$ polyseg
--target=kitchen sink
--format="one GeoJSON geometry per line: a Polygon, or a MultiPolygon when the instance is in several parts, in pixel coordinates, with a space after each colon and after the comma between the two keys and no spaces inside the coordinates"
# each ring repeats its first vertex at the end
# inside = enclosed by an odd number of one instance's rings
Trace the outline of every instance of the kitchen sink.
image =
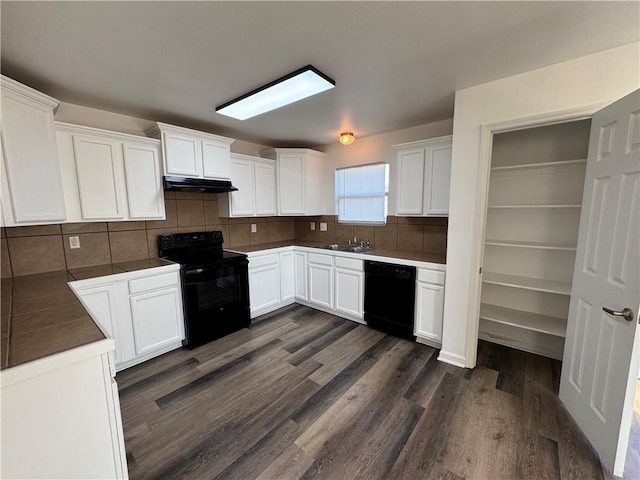
{"type": "Polygon", "coordinates": [[[336,251],[341,251],[357,253],[364,253],[373,250],[373,247],[363,246],[364,245],[342,244],[327,244],[319,247],[319,248],[336,251]]]}

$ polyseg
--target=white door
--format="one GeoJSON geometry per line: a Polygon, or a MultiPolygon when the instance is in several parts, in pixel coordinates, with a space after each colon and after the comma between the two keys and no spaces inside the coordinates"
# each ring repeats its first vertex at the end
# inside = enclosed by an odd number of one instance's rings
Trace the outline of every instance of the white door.
{"type": "Polygon", "coordinates": [[[629,435],[638,363],[638,309],[640,305],[640,252],[640,89],[595,114],[592,123],[583,200],[560,389],[560,398],[598,452],[603,463],[617,475],[622,475],[629,435]],[[606,308],[618,313],[628,308],[633,312],[625,317],[605,313],[606,308]]]}
{"type": "Polygon", "coordinates": [[[142,355],[164,347],[169,344],[181,341],[184,337],[182,324],[183,320],[182,313],[181,290],[177,287],[130,296],[130,305],[136,355],[142,355]]]}
{"type": "Polygon", "coordinates": [[[425,152],[424,148],[412,149],[397,152],[398,184],[398,188],[397,213],[403,215],[423,215],[423,209],[424,179],[425,157],[425,152]]]}
{"type": "Polygon", "coordinates": [[[347,314],[352,315],[358,318],[363,318],[363,298],[364,272],[353,270],[335,267],[335,310],[347,314]]]}
{"type": "Polygon", "coordinates": [[[205,178],[228,179],[230,178],[230,148],[228,144],[206,139],[202,141],[203,175],[205,178]]]}
{"type": "Polygon", "coordinates": [[[284,252],[279,254],[280,268],[280,302],[283,304],[293,301],[295,296],[294,275],[294,251],[284,252]]]}
{"type": "Polygon", "coordinates": [[[124,177],[121,142],[104,138],[81,135],[73,135],[73,143],[82,218],[86,220],[97,220],[120,219],[125,217],[124,198],[124,177]]]}
{"type": "Polygon", "coordinates": [[[265,256],[261,259],[257,258],[251,259],[250,263],[258,264],[258,266],[250,266],[248,274],[249,278],[250,309],[252,318],[277,308],[280,304],[280,276],[278,254],[265,256]],[[260,264],[261,260],[266,263],[260,264]],[[273,258],[273,262],[269,261],[273,258]]]}
{"type": "Polygon", "coordinates": [[[305,193],[305,188],[304,183],[305,179],[304,164],[304,159],[302,154],[283,154],[278,156],[278,181],[279,215],[305,214],[306,210],[305,193]]]}
{"type": "Polygon", "coordinates": [[[135,219],[165,219],[164,196],[159,158],[160,158],[159,146],[130,143],[123,143],[124,164],[129,212],[129,217],[135,219]]]}
{"type": "Polygon", "coordinates": [[[233,158],[231,165],[232,184],[238,188],[238,190],[230,193],[231,216],[251,216],[255,214],[255,183],[253,163],[254,162],[240,158],[233,158]]]}
{"type": "Polygon", "coordinates": [[[334,289],[333,272],[333,268],[331,265],[319,264],[308,262],[309,296],[308,301],[313,304],[333,310],[333,293],[334,289]]]}
{"type": "Polygon", "coordinates": [[[276,200],[277,196],[276,189],[276,174],[275,163],[271,163],[255,162],[254,168],[255,176],[255,214],[261,216],[275,216],[277,212],[276,205],[276,200]]]}
{"type": "Polygon", "coordinates": [[[164,147],[166,170],[166,175],[172,175],[194,177],[202,177],[202,144],[199,138],[173,133],[164,133],[164,147]]]}
{"type": "Polygon", "coordinates": [[[306,280],[307,276],[307,256],[306,252],[302,252],[294,251],[294,264],[295,296],[298,299],[305,301],[307,300],[307,284],[306,280]]]}

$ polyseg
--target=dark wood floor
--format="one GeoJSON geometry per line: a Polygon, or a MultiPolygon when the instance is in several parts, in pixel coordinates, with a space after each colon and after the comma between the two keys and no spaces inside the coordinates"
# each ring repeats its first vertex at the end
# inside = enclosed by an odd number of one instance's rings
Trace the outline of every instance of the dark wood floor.
{"type": "Polygon", "coordinates": [[[472,372],[436,361],[437,350],[423,345],[392,337],[358,324],[304,307],[295,305],[257,319],[251,327],[194,350],[178,350],[117,374],[130,478],[269,479],[325,478],[330,479],[602,479],[601,464],[557,400],[560,362],[485,342],[480,343],[478,365],[472,372]]]}

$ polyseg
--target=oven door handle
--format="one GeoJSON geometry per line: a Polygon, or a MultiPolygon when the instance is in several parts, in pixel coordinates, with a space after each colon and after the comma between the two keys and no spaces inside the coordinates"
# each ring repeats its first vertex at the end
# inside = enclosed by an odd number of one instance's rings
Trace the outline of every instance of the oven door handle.
{"type": "Polygon", "coordinates": [[[191,275],[200,274],[211,269],[207,269],[199,268],[198,269],[190,270],[185,271],[185,275],[191,275]]]}

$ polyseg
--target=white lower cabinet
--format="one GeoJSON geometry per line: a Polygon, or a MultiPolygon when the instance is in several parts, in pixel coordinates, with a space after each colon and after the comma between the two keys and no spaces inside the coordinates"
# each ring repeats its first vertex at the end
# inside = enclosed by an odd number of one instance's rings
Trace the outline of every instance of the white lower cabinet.
{"type": "Polygon", "coordinates": [[[335,311],[354,316],[360,319],[364,318],[363,317],[364,279],[363,264],[362,260],[340,257],[335,257],[335,311]]]}
{"type": "Polygon", "coordinates": [[[116,346],[115,357],[116,369],[121,370],[180,347],[184,338],[184,319],[179,271],[179,265],[167,266],[73,282],[70,284],[87,310],[106,335],[114,339],[116,346]]]}
{"type": "MultiPolygon", "coordinates": [[[[364,259],[369,257],[358,254],[332,253],[308,247],[282,247],[275,249],[249,253],[249,285],[251,301],[251,317],[266,313],[295,302],[305,305],[360,323],[364,323],[364,292],[365,286],[364,259]]],[[[441,345],[442,333],[445,270],[434,263],[434,269],[420,267],[428,264],[408,261],[406,264],[417,265],[415,320],[415,334],[419,342],[437,346],[441,345]]],[[[398,260],[399,266],[406,263],[398,260]]]]}
{"type": "Polygon", "coordinates": [[[249,287],[251,319],[295,302],[295,283],[294,252],[292,248],[284,251],[265,254],[249,254],[249,287]]]}
{"type": "Polygon", "coordinates": [[[251,319],[252,318],[280,307],[280,278],[279,255],[276,253],[272,254],[255,256],[249,256],[249,265],[248,269],[251,319]]]}
{"type": "Polygon", "coordinates": [[[308,285],[309,289],[308,294],[308,302],[313,305],[317,305],[329,309],[334,309],[334,277],[333,256],[324,254],[308,253],[308,285]]]}
{"type": "Polygon", "coordinates": [[[181,293],[175,286],[166,289],[130,296],[131,317],[134,335],[135,352],[137,356],[147,354],[182,340],[184,336],[181,326],[182,313],[181,308],[181,293]]]}
{"type": "Polygon", "coordinates": [[[445,272],[419,268],[417,273],[416,290],[415,321],[415,329],[414,333],[420,342],[440,346],[442,341],[443,308],[444,300],[444,284],[445,272]]]}
{"type": "Polygon", "coordinates": [[[2,425],[1,433],[0,478],[96,478],[127,479],[128,475],[121,412],[113,362],[110,357],[114,347],[113,339],[104,339],[0,372],[2,425]]]}

